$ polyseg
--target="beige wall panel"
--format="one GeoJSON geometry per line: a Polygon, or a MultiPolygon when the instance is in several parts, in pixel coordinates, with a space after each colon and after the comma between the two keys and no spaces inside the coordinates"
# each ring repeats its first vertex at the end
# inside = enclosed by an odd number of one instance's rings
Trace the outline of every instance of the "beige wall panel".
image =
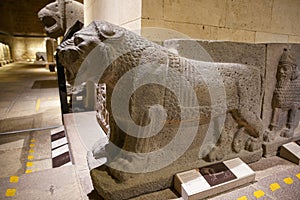
{"type": "Polygon", "coordinates": [[[289,37],[288,35],[276,34],[260,32],[258,32],[256,33],[255,42],[258,43],[288,43],[288,39],[289,37]]]}
{"type": "Polygon", "coordinates": [[[19,61],[25,61],[28,59],[32,59],[34,60],[36,56],[35,57],[36,52],[46,52],[46,42],[44,38],[30,38],[18,37],[14,37],[13,40],[12,57],[13,55],[14,60],[19,61]]]}
{"type": "Polygon", "coordinates": [[[272,12],[272,4],[273,0],[233,0],[235,1],[229,0],[228,3],[228,10],[226,20],[226,27],[230,28],[247,30],[264,31],[266,32],[270,31],[271,20],[272,12]]]}
{"type": "Polygon", "coordinates": [[[110,1],[104,0],[85,0],[84,3],[84,22],[85,26],[86,26],[95,20],[104,20],[115,24],[119,24],[119,9],[118,0],[108,0],[110,1]]]}
{"type": "Polygon", "coordinates": [[[143,29],[145,27],[164,27],[165,22],[164,20],[148,19],[142,19],[142,25],[143,29]]]}
{"type": "Polygon", "coordinates": [[[300,37],[296,36],[289,36],[289,43],[300,43],[300,37]]]}
{"type": "Polygon", "coordinates": [[[127,22],[128,23],[121,24],[121,26],[134,32],[140,35],[141,33],[141,19],[139,19],[141,18],[137,19],[133,21],[127,22]]]}
{"type": "Polygon", "coordinates": [[[272,17],[271,28],[270,32],[277,33],[288,34],[300,36],[300,0],[274,0],[273,10],[272,17]]]}
{"type": "Polygon", "coordinates": [[[226,0],[164,0],[164,19],[168,21],[181,22],[194,23],[199,24],[219,26],[223,26],[225,22],[226,4],[226,0]]]}
{"type": "Polygon", "coordinates": [[[85,26],[89,24],[95,20],[104,20],[117,25],[126,25],[126,28],[141,29],[141,12],[142,0],[105,0],[86,0],[84,6],[84,20],[85,26]],[[139,24],[139,26],[135,25],[139,24]]]}
{"type": "Polygon", "coordinates": [[[141,0],[118,0],[119,14],[119,24],[122,24],[134,21],[141,18],[142,4],[141,0]]]}
{"type": "Polygon", "coordinates": [[[214,33],[218,32],[216,27],[201,25],[191,24],[181,23],[169,22],[165,22],[165,28],[167,28],[178,31],[179,32],[187,35],[192,38],[198,38],[210,40],[216,39],[216,35],[214,33]]]}
{"type": "Polygon", "coordinates": [[[164,11],[164,0],[142,0],[142,18],[151,19],[163,19],[164,11]]]}
{"type": "Polygon", "coordinates": [[[255,32],[253,31],[239,30],[235,29],[223,28],[218,28],[217,39],[219,40],[228,41],[245,42],[254,43],[255,39],[255,32]]]}

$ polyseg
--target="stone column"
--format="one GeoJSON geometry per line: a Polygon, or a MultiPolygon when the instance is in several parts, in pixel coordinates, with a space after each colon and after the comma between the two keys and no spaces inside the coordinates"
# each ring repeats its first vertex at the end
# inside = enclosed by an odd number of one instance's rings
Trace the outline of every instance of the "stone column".
{"type": "Polygon", "coordinates": [[[54,62],[54,53],[55,49],[54,47],[55,39],[49,38],[47,38],[46,41],[46,50],[47,58],[47,62],[52,63],[54,62]]]}
{"type": "Polygon", "coordinates": [[[5,64],[9,63],[9,59],[10,61],[9,57],[8,50],[9,52],[8,45],[3,45],[4,57],[5,64]]]}

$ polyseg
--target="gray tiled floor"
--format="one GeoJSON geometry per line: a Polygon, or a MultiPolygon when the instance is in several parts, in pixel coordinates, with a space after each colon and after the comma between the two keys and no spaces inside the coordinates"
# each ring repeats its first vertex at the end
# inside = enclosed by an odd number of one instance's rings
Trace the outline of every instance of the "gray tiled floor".
{"type": "MultiPolygon", "coordinates": [[[[50,129],[38,131],[25,131],[29,129],[38,129],[53,126],[62,125],[58,89],[57,87],[45,88],[41,88],[33,89],[32,87],[36,80],[56,80],[56,73],[51,72],[41,65],[13,63],[0,68],[0,156],[0,189],[1,187],[0,199],[3,199],[7,188],[12,187],[9,179],[11,176],[26,177],[26,173],[33,172],[40,172],[52,168],[51,152],[50,129]],[[14,131],[21,131],[20,133],[10,134],[6,133],[14,131]],[[33,166],[27,166],[30,161],[33,166]],[[34,144],[34,148],[29,146],[34,144]]],[[[16,195],[16,199],[22,199],[17,193],[21,194],[20,185],[16,195]]]]}

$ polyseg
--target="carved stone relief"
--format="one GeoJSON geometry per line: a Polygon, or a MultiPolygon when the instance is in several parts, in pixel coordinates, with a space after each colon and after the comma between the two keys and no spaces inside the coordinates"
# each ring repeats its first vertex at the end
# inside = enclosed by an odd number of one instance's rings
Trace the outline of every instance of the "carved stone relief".
{"type": "Polygon", "coordinates": [[[266,131],[264,137],[264,141],[269,142],[273,141],[278,137],[293,138],[295,130],[299,124],[299,119],[296,115],[300,107],[300,72],[295,59],[294,54],[291,50],[285,48],[280,58],[277,69],[276,76],[276,80],[277,80],[273,94],[272,103],[272,113],[271,122],[268,129],[266,131]]]}
{"type": "Polygon", "coordinates": [[[101,126],[105,133],[109,133],[109,114],[107,110],[106,101],[106,84],[97,84],[96,91],[96,115],[99,125],[101,126]]]}
{"type": "Polygon", "coordinates": [[[136,195],[133,191],[144,192],[162,189],[171,185],[173,175],[178,172],[206,165],[210,162],[240,156],[251,162],[260,158],[262,154],[261,146],[263,129],[260,117],[262,87],[260,70],[252,66],[241,64],[205,62],[187,59],[170,52],[165,48],[149,41],[125,29],[106,22],[98,21],[92,23],[75,34],[74,37],[60,45],[58,49],[58,55],[62,60],[64,66],[72,73],[72,77],[78,77],[79,67],[84,64],[85,73],[80,73],[80,80],[93,80],[97,83],[106,84],[105,101],[103,97],[105,91],[98,87],[98,110],[97,117],[100,124],[108,116],[110,142],[105,148],[108,159],[107,168],[103,171],[97,168],[91,172],[95,187],[98,192],[107,191],[104,187],[110,184],[115,189],[108,196],[112,199],[122,199],[129,195],[136,195]],[[129,90],[134,89],[128,100],[117,97],[117,104],[121,109],[123,104],[129,106],[130,118],[123,117],[123,112],[113,111],[112,100],[114,90],[118,89],[117,84],[120,79],[133,69],[133,79],[129,79],[116,94],[122,94],[129,90]],[[181,141],[179,145],[174,146],[172,151],[167,151],[152,157],[147,155],[169,146],[178,136],[178,129],[180,132],[181,141]],[[164,81],[172,90],[164,85],[154,84],[148,84],[139,87],[138,81],[143,81],[152,76],[158,76],[160,81],[164,81]],[[160,169],[150,170],[154,166],[159,165],[165,156],[175,160],[160,169]],[[131,135],[132,126],[136,125],[141,128],[147,127],[146,132],[140,132],[135,136],[131,135]],[[186,143],[190,144],[181,157],[177,157],[175,149],[180,150],[186,143]],[[214,142],[206,143],[206,135],[220,135],[214,142]],[[93,60],[84,63],[84,59],[94,54],[93,60]],[[178,99],[183,98],[183,102],[190,102],[183,107],[178,99]],[[126,194],[115,192],[118,190],[127,190],[126,194]],[[187,80],[188,86],[181,82],[181,78],[187,80]],[[153,126],[152,123],[164,125],[161,127],[153,126]],[[120,181],[116,184],[110,176],[120,181]],[[223,127],[221,122],[224,117],[225,123],[223,127]],[[190,134],[195,131],[195,138],[190,134]],[[187,90],[189,84],[193,89],[187,90]],[[150,134],[159,130],[156,135],[150,134]],[[193,92],[197,100],[193,100],[193,92]],[[173,72],[179,76],[172,76],[173,72]],[[223,93],[225,100],[221,97],[223,93]],[[163,106],[163,111],[159,105],[163,106]],[[202,146],[205,150],[201,151],[202,146]],[[127,154],[123,152],[132,152],[127,154]],[[182,129],[178,128],[182,125],[182,129]]]}

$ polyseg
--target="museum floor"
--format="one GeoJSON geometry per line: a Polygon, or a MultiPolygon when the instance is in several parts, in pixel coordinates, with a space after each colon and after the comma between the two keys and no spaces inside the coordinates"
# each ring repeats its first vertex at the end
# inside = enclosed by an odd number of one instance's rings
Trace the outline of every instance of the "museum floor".
{"type": "MultiPolygon", "coordinates": [[[[0,68],[0,148],[0,199],[62,199],[99,199],[92,190],[91,181],[89,175],[85,156],[87,152],[78,139],[78,135],[68,133],[68,139],[70,144],[70,150],[73,157],[73,165],[64,166],[57,168],[52,168],[51,137],[51,130],[62,126],[62,119],[60,111],[60,105],[55,73],[51,72],[41,65],[26,63],[13,63],[0,68]]],[[[264,158],[257,162],[249,165],[256,173],[256,182],[210,198],[216,200],[225,200],[236,199],[240,200],[253,199],[300,199],[300,167],[277,156],[269,158],[264,158]]],[[[133,199],[138,200],[156,199],[158,200],[180,198],[170,189],[142,196],[133,199]]],[[[65,124],[68,123],[66,130],[71,131],[78,125],[72,124],[73,114],[65,116],[65,124]]]]}

